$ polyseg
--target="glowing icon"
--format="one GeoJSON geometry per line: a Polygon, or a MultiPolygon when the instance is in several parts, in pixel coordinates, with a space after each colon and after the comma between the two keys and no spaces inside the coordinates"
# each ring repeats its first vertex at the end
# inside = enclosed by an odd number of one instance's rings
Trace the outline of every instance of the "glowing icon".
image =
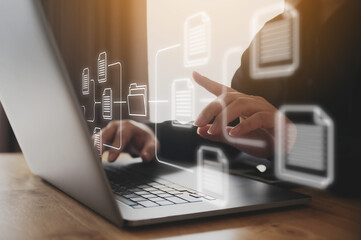
{"type": "Polygon", "coordinates": [[[102,132],[101,128],[97,127],[95,127],[93,132],[94,138],[94,145],[99,154],[99,156],[102,156],[102,132]]]}
{"type": "Polygon", "coordinates": [[[89,68],[84,68],[82,74],[82,94],[84,95],[88,95],[89,93],[90,84],[89,75],[89,68]]]}
{"type": "Polygon", "coordinates": [[[197,13],[197,14],[187,17],[184,24],[184,63],[185,67],[192,67],[201,65],[205,64],[209,61],[210,55],[210,46],[211,32],[210,19],[206,12],[201,12],[197,13]]]}
{"type": "MultiPolygon", "coordinates": [[[[299,65],[299,40],[299,15],[297,10],[292,5],[285,3],[285,8],[284,13],[277,18],[266,24],[257,35],[252,44],[250,50],[250,75],[255,79],[262,79],[280,77],[286,77],[292,75],[297,69],[299,65]]],[[[256,21],[261,21],[263,15],[274,9],[270,8],[263,11],[255,16],[253,20],[254,28],[259,23],[256,21]]]]}
{"type": "Polygon", "coordinates": [[[280,111],[276,118],[275,158],[276,172],[277,177],[283,180],[319,188],[325,188],[334,181],[334,127],[332,119],[319,107],[314,105],[285,105],[280,108],[280,111]],[[291,122],[285,119],[286,116],[291,122]]]}
{"type": "Polygon", "coordinates": [[[228,193],[229,179],[228,175],[229,169],[229,165],[228,160],[221,149],[213,147],[207,146],[201,146],[197,152],[197,165],[198,191],[204,194],[209,195],[216,198],[215,204],[219,204],[221,205],[226,203],[228,199],[228,193]]]}
{"type": "Polygon", "coordinates": [[[107,53],[105,52],[101,52],[98,57],[98,81],[99,83],[103,83],[107,81],[107,53]]]}
{"type": "Polygon", "coordinates": [[[137,85],[136,83],[132,83],[129,87],[129,92],[127,98],[128,112],[130,116],[147,116],[147,86],[145,85],[137,85]]]}
{"type": "Polygon", "coordinates": [[[190,79],[185,78],[183,79],[177,79],[173,81],[172,86],[172,125],[179,127],[185,127],[189,128],[192,127],[191,121],[194,119],[194,86],[190,79]]]}
{"type": "Polygon", "coordinates": [[[105,88],[102,95],[102,113],[103,119],[110,120],[112,119],[112,89],[110,88],[105,88]]]}

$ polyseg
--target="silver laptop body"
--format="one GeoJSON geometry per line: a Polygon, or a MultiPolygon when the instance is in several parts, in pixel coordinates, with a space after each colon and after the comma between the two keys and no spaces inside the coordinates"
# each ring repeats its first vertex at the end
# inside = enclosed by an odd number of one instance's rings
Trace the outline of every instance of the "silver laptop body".
{"type": "Polygon", "coordinates": [[[40,5],[37,1],[23,0],[2,0],[0,4],[0,99],[31,171],[49,183],[83,204],[119,227],[125,224],[134,226],[179,220],[249,211],[308,203],[310,197],[248,179],[229,175],[229,198],[225,204],[220,205],[206,199],[194,202],[136,209],[123,201],[117,196],[113,194],[103,167],[121,170],[132,171],[136,168],[138,176],[148,175],[143,179],[149,179],[149,183],[178,184],[187,189],[197,189],[195,175],[185,171],[179,171],[171,167],[160,164],[142,164],[140,159],[131,159],[110,165],[103,166],[97,159],[91,138],[79,107],[68,76],[57,51],[52,37],[47,28],[40,5]]]}

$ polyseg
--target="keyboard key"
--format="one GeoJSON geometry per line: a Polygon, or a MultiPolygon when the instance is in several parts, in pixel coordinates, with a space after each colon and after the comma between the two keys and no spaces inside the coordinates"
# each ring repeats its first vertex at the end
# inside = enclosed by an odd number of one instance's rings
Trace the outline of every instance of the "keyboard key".
{"type": "Polygon", "coordinates": [[[166,192],[173,195],[177,195],[182,194],[184,193],[174,190],[172,191],[166,192]]]}
{"type": "Polygon", "coordinates": [[[133,194],[129,194],[121,195],[124,197],[130,199],[130,198],[134,198],[139,197],[138,195],[131,193],[133,194]]]}
{"type": "Polygon", "coordinates": [[[143,206],[138,204],[138,205],[131,206],[133,207],[131,208],[138,209],[145,208],[143,206]]]}
{"type": "Polygon", "coordinates": [[[156,195],[166,193],[163,191],[158,190],[156,191],[152,191],[149,193],[154,194],[156,195]]]}
{"type": "Polygon", "coordinates": [[[196,193],[193,193],[189,195],[193,197],[196,198],[201,198],[202,196],[196,193]]]}
{"type": "Polygon", "coordinates": [[[142,197],[136,197],[134,198],[130,198],[131,201],[138,202],[148,200],[142,197]]]}
{"type": "Polygon", "coordinates": [[[161,205],[160,206],[172,205],[175,203],[166,200],[164,201],[157,202],[157,204],[161,205]]]}
{"type": "Polygon", "coordinates": [[[150,194],[148,192],[144,191],[138,191],[133,193],[135,193],[135,194],[139,195],[143,195],[150,194]]]}
{"type": "Polygon", "coordinates": [[[148,201],[143,201],[139,203],[145,207],[154,207],[159,206],[159,205],[153,202],[146,200],[148,201]]]}
{"type": "Polygon", "coordinates": [[[190,202],[200,202],[203,200],[200,198],[196,198],[192,196],[187,193],[183,193],[185,194],[177,195],[177,197],[179,197],[190,202]]]}
{"type": "Polygon", "coordinates": [[[143,188],[143,190],[148,191],[157,191],[159,190],[153,187],[146,187],[148,188],[143,188]]]}
{"type": "Polygon", "coordinates": [[[153,187],[158,187],[156,188],[163,186],[162,184],[156,182],[152,182],[147,184],[153,187]]]}
{"type": "Polygon", "coordinates": [[[168,200],[174,203],[179,204],[183,203],[187,203],[187,201],[186,200],[173,196],[175,197],[170,197],[165,199],[168,200]]]}
{"type": "Polygon", "coordinates": [[[158,196],[163,198],[170,197],[173,195],[166,193],[162,193],[164,194],[158,194],[158,196]]]}
{"type": "Polygon", "coordinates": [[[141,196],[148,199],[151,198],[156,198],[157,196],[153,194],[146,194],[144,195],[141,196]]]}
{"type": "Polygon", "coordinates": [[[166,199],[158,197],[156,198],[152,198],[149,200],[156,202],[163,201],[166,199]]]}
{"type": "Polygon", "coordinates": [[[132,206],[137,205],[137,203],[127,199],[120,196],[115,196],[116,199],[126,204],[127,205],[132,206]]]}

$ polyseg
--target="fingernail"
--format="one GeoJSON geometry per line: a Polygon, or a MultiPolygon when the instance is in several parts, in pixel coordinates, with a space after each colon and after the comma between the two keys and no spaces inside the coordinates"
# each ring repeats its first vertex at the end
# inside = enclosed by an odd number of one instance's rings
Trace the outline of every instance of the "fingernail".
{"type": "Polygon", "coordinates": [[[235,137],[239,135],[240,131],[241,130],[237,127],[235,127],[232,129],[231,130],[229,133],[230,136],[235,137]]]}
{"type": "Polygon", "coordinates": [[[208,130],[207,133],[211,135],[214,135],[216,133],[217,129],[218,129],[216,125],[212,125],[208,130]]]}

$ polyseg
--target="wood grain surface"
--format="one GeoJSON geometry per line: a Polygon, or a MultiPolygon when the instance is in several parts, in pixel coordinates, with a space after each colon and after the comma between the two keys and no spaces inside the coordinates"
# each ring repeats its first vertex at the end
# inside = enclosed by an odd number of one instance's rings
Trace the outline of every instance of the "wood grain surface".
{"type": "Polygon", "coordinates": [[[88,209],[58,190],[52,187],[30,172],[21,154],[0,154],[0,239],[129,239],[167,238],[174,239],[306,239],[361,239],[361,200],[336,197],[325,191],[320,191],[307,188],[294,189],[300,192],[313,196],[312,203],[306,206],[239,214],[210,218],[171,223],[135,228],[118,229],[114,226],[88,209]]]}

